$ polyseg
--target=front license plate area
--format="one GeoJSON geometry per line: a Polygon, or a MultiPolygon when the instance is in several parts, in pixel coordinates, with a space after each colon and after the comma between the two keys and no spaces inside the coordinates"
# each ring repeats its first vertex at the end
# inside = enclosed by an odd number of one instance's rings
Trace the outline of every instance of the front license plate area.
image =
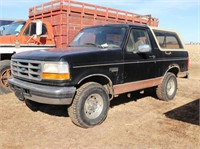
{"type": "Polygon", "coordinates": [[[24,99],[23,89],[18,87],[14,87],[15,89],[15,94],[18,98],[19,100],[24,101],[25,97],[24,99]]]}

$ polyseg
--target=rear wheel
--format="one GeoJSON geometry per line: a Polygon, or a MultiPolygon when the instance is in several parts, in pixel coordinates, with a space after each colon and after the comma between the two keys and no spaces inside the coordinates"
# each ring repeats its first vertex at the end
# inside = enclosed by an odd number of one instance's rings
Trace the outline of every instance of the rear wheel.
{"type": "Polygon", "coordinates": [[[167,101],[171,100],[175,97],[177,89],[177,81],[176,77],[173,73],[169,72],[168,72],[163,79],[162,83],[157,87],[156,92],[158,98],[162,100],[167,101]]]}
{"type": "Polygon", "coordinates": [[[75,97],[72,104],[68,109],[68,112],[72,122],[81,127],[87,128],[92,127],[96,125],[100,124],[104,121],[107,116],[108,111],[109,107],[109,98],[107,93],[104,87],[101,85],[97,83],[94,82],[90,82],[85,84],[78,89],[75,97]]]}
{"type": "Polygon", "coordinates": [[[3,60],[5,61],[1,61],[0,64],[0,94],[12,92],[11,91],[9,87],[8,80],[9,79],[11,75],[10,62],[9,60],[3,60]]]}

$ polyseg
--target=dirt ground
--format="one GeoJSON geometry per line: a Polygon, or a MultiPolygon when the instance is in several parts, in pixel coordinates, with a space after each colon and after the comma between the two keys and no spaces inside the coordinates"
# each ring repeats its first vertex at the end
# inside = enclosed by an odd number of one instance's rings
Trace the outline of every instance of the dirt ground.
{"type": "Polygon", "coordinates": [[[145,92],[144,94],[140,95],[133,93],[130,98],[123,95],[111,101],[111,107],[106,120],[103,124],[89,129],[83,129],[76,126],[71,122],[65,106],[49,106],[45,105],[40,108],[38,112],[33,112],[21,102],[15,98],[14,94],[0,95],[0,149],[72,149],[78,149],[82,148],[87,149],[97,149],[101,148],[106,149],[148,149],[150,148],[155,149],[159,148],[166,149],[180,148],[185,149],[200,149],[200,143],[199,109],[200,93],[200,64],[193,64],[191,67],[189,80],[185,79],[179,79],[178,82],[179,83],[178,90],[175,100],[169,102],[165,102],[157,100],[152,92],[145,92]]]}

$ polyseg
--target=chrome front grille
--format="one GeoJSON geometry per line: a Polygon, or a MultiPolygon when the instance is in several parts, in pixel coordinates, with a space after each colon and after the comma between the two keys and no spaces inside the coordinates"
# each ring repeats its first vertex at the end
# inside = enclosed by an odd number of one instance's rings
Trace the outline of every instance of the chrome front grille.
{"type": "Polygon", "coordinates": [[[40,62],[36,61],[22,60],[15,59],[11,61],[11,63],[12,75],[15,76],[27,79],[34,80],[41,80],[41,76],[42,64],[40,62]]]}

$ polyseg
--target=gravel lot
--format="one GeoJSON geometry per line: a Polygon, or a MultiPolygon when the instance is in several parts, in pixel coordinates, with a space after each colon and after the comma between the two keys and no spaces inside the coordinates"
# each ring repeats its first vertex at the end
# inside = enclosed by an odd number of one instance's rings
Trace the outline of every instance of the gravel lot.
{"type": "Polygon", "coordinates": [[[23,103],[19,101],[15,98],[14,94],[0,95],[0,148],[3,149],[66,149],[80,148],[95,149],[101,148],[106,149],[127,149],[131,148],[154,149],[159,148],[168,149],[179,148],[186,149],[184,148],[199,149],[200,147],[199,104],[200,98],[200,64],[191,65],[191,67],[189,80],[185,79],[178,79],[178,91],[175,100],[168,102],[158,101],[150,91],[140,95],[133,93],[129,99],[125,94],[111,101],[111,107],[107,118],[105,122],[99,126],[89,129],[83,129],[72,124],[65,106],[51,106],[43,105],[38,112],[33,112],[23,103]]]}

